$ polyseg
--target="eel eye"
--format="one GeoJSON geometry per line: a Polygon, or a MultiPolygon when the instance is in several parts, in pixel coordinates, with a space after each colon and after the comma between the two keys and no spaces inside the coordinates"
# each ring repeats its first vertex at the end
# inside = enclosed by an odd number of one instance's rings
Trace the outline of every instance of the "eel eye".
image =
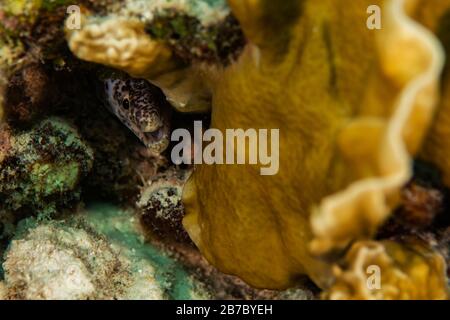
{"type": "Polygon", "coordinates": [[[124,99],[122,103],[122,105],[124,109],[128,110],[130,106],[129,101],[128,99],[124,99]]]}

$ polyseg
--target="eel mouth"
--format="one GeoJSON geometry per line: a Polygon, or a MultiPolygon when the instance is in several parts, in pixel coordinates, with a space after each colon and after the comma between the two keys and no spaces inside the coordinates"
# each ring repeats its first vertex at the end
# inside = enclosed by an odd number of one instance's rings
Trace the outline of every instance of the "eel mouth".
{"type": "Polygon", "coordinates": [[[160,129],[163,125],[162,121],[157,120],[159,119],[155,119],[152,121],[146,121],[142,123],[140,123],[140,127],[141,131],[145,133],[145,134],[150,133],[150,134],[156,132],[160,130],[160,129]]]}
{"type": "Polygon", "coordinates": [[[165,131],[163,127],[160,127],[160,128],[152,132],[144,132],[144,137],[145,135],[146,140],[154,142],[156,142],[160,140],[164,137],[165,131]]]}
{"type": "Polygon", "coordinates": [[[160,127],[158,130],[151,132],[147,132],[143,133],[145,139],[144,144],[150,149],[155,151],[159,153],[165,151],[169,145],[169,139],[168,128],[164,127],[160,127]]]}

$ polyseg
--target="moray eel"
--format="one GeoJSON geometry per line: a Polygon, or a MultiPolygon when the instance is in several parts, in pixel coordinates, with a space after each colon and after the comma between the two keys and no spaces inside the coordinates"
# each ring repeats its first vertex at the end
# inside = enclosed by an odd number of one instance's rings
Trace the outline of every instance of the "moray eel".
{"type": "Polygon", "coordinates": [[[170,122],[171,108],[164,95],[161,90],[143,79],[125,78],[109,78],[103,80],[105,104],[106,108],[111,112],[137,136],[144,145],[156,154],[160,154],[168,147],[170,140],[170,122]]]}

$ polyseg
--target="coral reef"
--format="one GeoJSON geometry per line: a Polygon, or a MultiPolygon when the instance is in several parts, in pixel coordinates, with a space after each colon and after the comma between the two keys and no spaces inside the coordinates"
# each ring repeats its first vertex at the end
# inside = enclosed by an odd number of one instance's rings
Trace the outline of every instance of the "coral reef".
{"type": "Polygon", "coordinates": [[[73,53],[81,59],[106,65],[122,70],[135,77],[145,78],[162,89],[173,106],[183,112],[205,111],[211,107],[211,96],[201,72],[182,61],[199,59],[203,62],[211,60],[210,55],[227,60],[240,50],[243,41],[237,24],[227,19],[228,11],[219,0],[216,5],[211,5],[206,1],[199,1],[205,5],[200,5],[195,1],[160,1],[154,2],[132,1],[123,8],[119,20],[115,14],[100,20],[95,17],[86,17],[81,30],[67,30],[68,44],[73,53]],[[191,37],[190,28],[195,28],[195,32],[201,31],[199,36],[191,37]],[[226,45],[220,40],[226,37],[231,43],[226,45]],[[176,19],[171,19],[170,13],[177,12],[176,19]],[[154,39],[149,37],[147,33],[155,35],[154,39]],[[168,18],[171,23],[164,23],[168,18]],[[219,42],[222,47],[216,47],[219,42]],[[230,40],[233,36],[237,40],[230,40]]]}
{"type": "MultiPolygon", "coordinates": [[[[6,256],[6,260],[3,265],[5,270],[5,282],[8,292],[6,296],[10,299],[87,299],[103,298],[116,299],[124,294],[124,290],[129,284],[131,278],[126,261],[123,261],[104,239],[94,235],[81,228],[76,228],[54,223],[49,225],[42,224],[28,231],[23,238],[13,240],[6,256]]],[[[154,293],[154,298],[161,298],[161,293],[156,289],[154,293]]]]}
{"type": "Polygon", "coordinates": [[[33,220],[22,221],[18,234],[8,250],[4,264],[5,276],[6,298],[11,299],[177,299],[205,298],[209,296],[180,265],[148,245],[143,244],[138,232],[136,221],[130,213],[108,205],[98,204],[87,208],[85,215],[76,219],[38,224],[33,220]]]}
{"type": "Polygon", "coordinates": [[[91,227],[108,238],[112,245],[130,260],[135,279],[134,285],[130,289],[127,298],[134,299],[145,296],[150,289],[147,284],[148,280],[146,274],[143,270],[150,269],[149,264],[153,268],[156,281],[165,299],[205,299],[211,295],[204,288],[203,284],[195,279],[192,274],[188,273],[185,269],[183,265],[174,259],[170,258],[168,254],[154,246],[146,242],[139,222],[139,218],[133,215],[133,210],[123,210],[107,204],[98,203],[87,207],[87,215],[86,220],[91,227]]]}
{"type": "Polygon", "coordinates": [[[170,168],[161,174],[157,175],[150,180],[142,191],[136,206],[141,209],[142,215],[142,220],[144,225],[149,227],[150,232],[166,240],[172,240],[182,242],[190,242],[189,237],[182,226],[182,220],[184,216],[184,208],[182,202],[182,193],[184,185],[191,172],[187,170],[181,171],[174,168],[170,168]]]}
{"type": "MultiPolygon", "coordinates": [[[[68,0],[10,1],[0,3],[0,253],[3,257],[4,279],[0,280],[0,299],[313,299],[447,299],[450,249],[450,169],[448,153],[449,65],[444,63],[449,53],[450,0],[354,0],[344,6],[337,0],[227,0],[79,0],[80,12],[67,13],[68,0]],[[225,135],[227,128],[242,128],[251,143],[247,129],[279,129],[279,170],[274,176],[260,175],[261,152],[257,164],[209,164],[181,165],[168,157],[174,145],[169,141],[171,130],[181,128],[192,134],[194,120],[202,119],[202,131],[211,128],[225,135]],[[382,27],[373,30],[366,25],[369,7],[381,7],[382,27]],[[68,23],[79,16],[81,25],[75,28],[68,23]],[[367,270],[382,273],[378,278],[369,276],[367,270]]],[[[187,156],[193,158],[200,146],[195,141],[187,156]]],[[[249,146],[243,155],[251,159],[249,146]]]]}
{"type": "Polygon", "coordinates": [[[9,108],[5,108],[6,118],[11,122],[18,123],[29,122],[38,116],[44,114],[49,105],[51,88],[51,82],[42,64],[36,63],[31,63],[13,73],[9,80],[8,87],[5,96],[5,103],[9,108]]]}
{"type": "Polygon", "coordinates": [[[233,16],[229,15],[220,23],[207,26],[203,25],[199,20],[192,16],[178,10],[164,10],[155,16],[146,28],[147,33],[155,39],[161,40],[168,44],[174,53],[184,61],[191,62],[198,62],[217,63],[227,65],[238,57],[245,43],[244,37],[238,23],[233,16]]]}
{"type": "MultiPolygon", "coordinates": [[[[133,197],[138,194],[141,182],[145,177],[150,176],[165,162],[161,160],[148,161],[151,156],[149,152],[129,130],[111,115],[107,112],[103,105],[107,103],[106,98],[102,96],[99,87],[103,88],[99,79],[90,73],[100,74],[97,68],[80,64],[71,66],[75,70],[55,70],[46,64],[35,62],[27,63],[17,68],[10,76],[5,92],[4,116],[9,127],[22,130],[28,130],[37,123],[51,116],[55,116],[73,125],[77,130],[84,143],[92,149],[93,157],[92,169],[87,178],[81,181],[87,197],[94,189],[96,196],[121,201],[129,197],[130,203],[134,201],[133,197]],[[30,90],[21,90],[24,86],[30,90]]],[[[163,133],[160,138],[163,147],[167,145],[166,137],[167,133],[163,133]]],[[[4,139],[2,148],[8,147],[8,139],[4,139]]],[[[155,88],[155,95],[161,95],[160,90],[155,88]]],[[[2,130],[2,134],[7,134],[9,130],[2,130]]],[[[159,144],[157,135],[155,146],[159,144]]],[[[38,131],[37,135],[45,133],[38,131]]],[[[105,72],[100,75],[104,76],[105,72]]]]}
{"type": "MultiPolygon", "coordinates": [[[[19,64],[27,60],[31,57],[40,60],[50,60],[57,64],[62,65],[66,64],[71,55],[64,40],[64,31],[62,27],[66,18],[67,5],[73,4],[70,1],[62,0],[55,1],[51,0],[38,0],[26,1],[10,0],[0,3],[0,15],[1,19],[0,28],[0,44],[4,44],[0,50],[6,55],[1,55],[0,61],[5,61],[11,64],[19,64]]],[[[82,0],[77,2],[84,10],[92,10],[99,13],[104,12],[115,3],[119,5],[120,1],[102,0],[82,0]]]]}
{"type": "Polygon", "coordinates": [[[93,159],[92,149],[84,142],[75,128],[63,120],[56,118],[51,118],[42,121],[29,130],[10,133],[3,133],[9,135],[9,142],[2,142],[9,144],[0,165],[0,193],[1,205],[4,209],[15,210],[30,210],[41,214],[50,215],[55,213],[61,208],[78,202],[80,195],[80,182],[88,174],[92,167],[93,159]]]}
{"type": "Polygon", "coordinates": [[[98,21],[94,18],[90,18],[95,20],[84,23],[82,30],[69,30],[69,42],[70,48],[81,59],[104,64],[125,71],[135,77],[149,77],[168,70],[174,69],[176,65],[172,61],[172,55],[170,50],[163,45],[150,39],[147,35],[144,30],[143,24],[134,20],[120,20],[113,18],[105,20],[103,19],[98,21]]]}

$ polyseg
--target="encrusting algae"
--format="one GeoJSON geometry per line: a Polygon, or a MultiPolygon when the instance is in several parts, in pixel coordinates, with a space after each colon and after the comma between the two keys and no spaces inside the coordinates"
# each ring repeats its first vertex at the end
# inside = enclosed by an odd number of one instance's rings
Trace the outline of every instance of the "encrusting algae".
{"type": "MultiPolygon", "coordinates": [[[[414,182],[413,162],[420,160],[442,172],[444,187],[450,187],[448,102],[450,93],[448,67],[444,64],[450,47],[450,0],[353,0],[342,4],[342,0],[244,0],[212,1],[124,0],[119,3],[82,1],[81,28],[70,28],[67,22],[74,17],[58,14],[59,31],[37,39],[35,55],[23,52],[24,38],[31,38],[40,15],[64,8],[64,4],[48,6],[51,1],[35,2],[38,9],[20,6],[21,1],[10,1],[5,20],[0,10],[0,30],[8,31],[0,39],[1,65],[0,104],[6,87],[27,82],[11,82],[11,76],[37,62],[47,66],[41,79],[57,72],[78,72],[94,83],[102,71],[115,69],[158,86],[174,109],[171,126],[174,130],[176,119],[200,112],[211,116],[209,127],[224,133],[228,128],[279,129],[279,170],[274,176],[261,175],[258,165],[220,165],[198,164],[193,168],[175,167],[162,156],[156,160],[131,135],[115,133],[118,123],[93,111],[94,122],[85,122],[86,110],[100,103],[87,94],[81,108],[61,117],[47,116],[46,95],[16,103],[0,109],[5,119],[0,131],[0,210],[27,210],[53,218],[82,201],[86,185],[107,189],[116,184],[135,184],[138,176],[143,184],[130,189],[125,205],[133,204],[136,215],[150,231],[145,237],[193,250],[191,240],[210,263],[226,274],[236,275],[255,288],[279,290],[296,287],[303,276],[309,277],[321,290],[323,299],[448,299],[448,287],[445,233],[448,229],[445,189],[414,182]],[[370,7],[380,7],[381,28],[370,29],[366,23],[370,7]],[[29,26],[27,37],[15,35],[11,25],[29,26]],[[65,43],[50,51],[54,34],[65,35],[65,43]],[[111,137],[103,136],[90,123],[111,129],[111,137]],[[371,282],[367,270],[378,272],[382,277],[371,282]],[[32,144],[17,144],[23,140],[32,144]]],[[[0,284],[0,295],[59,297],[93,298],[94,285],[89,292],[67,291],[28,292],[17,290],[20,280],[14,273],[23,269],[21,246],[40,240],[73,263],[83,281],[104,285],[104,279],[95,280],[97,267],[89,268],[61,248],[61,244],[47,234],[68,232],[99,244],[99,256],[108,255],[100,269],[120,260],[120,267],[110,271],[123,286],[99,291],[100,298],[136,298],[141,290],[130,267],[138,260],[147,265],[155,289],[142,294],[158,298],[204,298],[211,296],[191,283],[191,277],[134,235],[130,244],[128,221],[122,238],[112,226],[123,214],[104,214],[109,222],[100,222],[99,215],[77,211],[85,222],[49,221],[29,228],[28,236],[16,235],[5,257],[6,282],[0,284]],[[175,287],[166,287],[157,273],[169,265],[176,269],[175,287]],[[117,257],[113,247],[139,248],[140,257],[117,257]]],[[[49,276],[39,268],[32,270],[39,279],[49,276]]],[[[76,251],[81,244],[69,243],[76,251]]]]}

